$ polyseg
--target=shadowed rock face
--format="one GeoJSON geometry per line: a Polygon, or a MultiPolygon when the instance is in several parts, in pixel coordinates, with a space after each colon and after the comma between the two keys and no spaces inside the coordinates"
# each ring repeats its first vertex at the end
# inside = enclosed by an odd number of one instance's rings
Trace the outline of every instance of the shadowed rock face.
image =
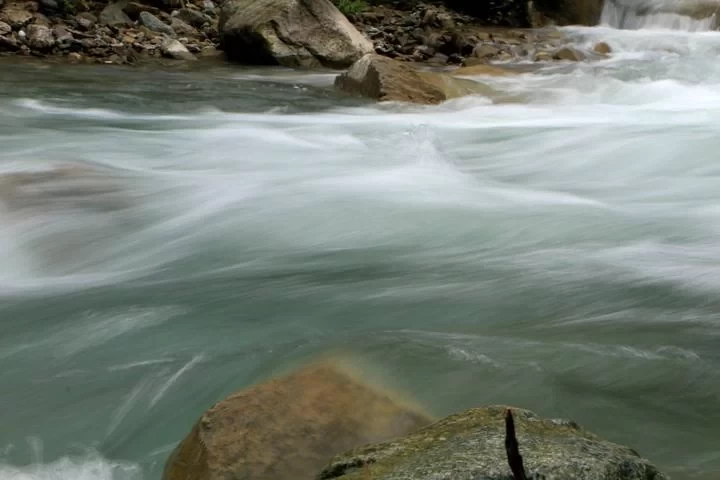
{"type": "MultiPolygon", "coordinates": [[[[405,438],[359,449],[336,457],[326,466],[320,475],[320,479],[363,480],[371,478],[375,480],[512,480],[505,449],[505,437],[504,406],[491,406],[470,410],[444,419],[405,438]]],[[[513,409],[519,448],[529,478],[539,480],[668,480],[665,476],[632,449],[605,441],[579,427],[575,422],[541,419],[528,410],[513,409]]]]}
{"type": "Polygon", "coordinates": [[[329,362],[325,362],[306,367],[285,377],[277,378],[232,395],[213,406],[196,423],[189,434],[177,447],[166,464],[163,480],[289,480],[314,479],[321,468],[335,454],[367,444],[404,435],[430,423],[430,418],[417,409],[402,404],[385,393],[362,382],[355,376],[329,362]]]}
{"type": "Polygon", "coordinates": [[[533,9],[532,13],[534,26],[539,26],[548,23],[560,25],[585,25],[590,26],[597,25],[601,17],[604,0],[532,0],[533,9]]]}

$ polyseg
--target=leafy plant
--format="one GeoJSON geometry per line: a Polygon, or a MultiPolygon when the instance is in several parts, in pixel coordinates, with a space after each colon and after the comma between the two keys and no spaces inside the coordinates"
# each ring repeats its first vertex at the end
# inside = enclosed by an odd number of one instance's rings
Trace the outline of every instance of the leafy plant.
{"type": "Polygon", "coordinates": [[[333,0],[333,2],[340,12],[344,14],[345,16],[358,14],[364,12],[368,7],[368,3],[364,0],[333,0]]]}

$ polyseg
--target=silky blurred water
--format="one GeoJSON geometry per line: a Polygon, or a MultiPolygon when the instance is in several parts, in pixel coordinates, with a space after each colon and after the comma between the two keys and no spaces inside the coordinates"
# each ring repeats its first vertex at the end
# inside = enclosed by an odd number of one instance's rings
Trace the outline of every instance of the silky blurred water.
{"type": "Polygon", "coordinates": [[[494,104],[483,98],[466,98],[431,107],[372,104],[335,95],[330,87],[335,74],[217,67],[188,70],[4,63],[0,77],[0,311],[0,479],[159,479],[165,458],[203,410],[223,396],[300,361],[332,350],[350,352],[368,361],[385,384],[412,395],[438,416],[486,403],[514,404],[547,416],[571,418],[604,437],[634,447],[678,480],[720,477],[720,171],[720,143],[720,34],[653,30],[623,31],[599,27],[565,31],[574,44],[608,41],[615,53],[610,59],[576,65],[548,65],[535,74],[483,80],[526,99],[524,103],[494,104]],[[49,183],[22,183],[29,172],[55,170],[49,183]]]}

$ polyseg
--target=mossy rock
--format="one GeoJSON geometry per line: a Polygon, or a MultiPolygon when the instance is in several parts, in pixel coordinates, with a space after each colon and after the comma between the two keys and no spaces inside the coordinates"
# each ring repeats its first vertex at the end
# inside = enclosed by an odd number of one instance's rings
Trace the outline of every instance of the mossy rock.
{"type": "MultiPolygon", "coordinates": [[[[489,406],[469,410],[446,418],[415,433],[400,439],[358,449],[335,457],[319,475],[319,479],[370,480],[513,480],[507,461],[505,447],[504,406],[489,406]]],[[[570,421],[542,419],[527,410],[513,409],[517,435],[526,470],[531,479],[541,480],[664,480],[668,478],[632,449],[603,440],[570,421]]]]}

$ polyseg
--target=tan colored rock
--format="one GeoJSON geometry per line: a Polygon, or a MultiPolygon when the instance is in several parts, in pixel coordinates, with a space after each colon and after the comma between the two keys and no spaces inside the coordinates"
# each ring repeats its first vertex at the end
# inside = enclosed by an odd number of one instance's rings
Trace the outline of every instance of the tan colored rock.
{"type": "Polygon", "coordinates": [[[598,54],[601,55],[607,55],[611,53],[612,52],[612,48],[605,42],[597,42],[593,47],[593,51],[598,54]]]}
{"type": "Polygon", "coordinates": [[[170,58],[178,60],[193,61],[197,59],[180,41],[173,39],[166,39],[161,45],[161,52],[164,57],[170,58]]]}
{"type": "Polygon", "coordinates": [[[335,81],[335,88],[343,92],[382,101],[397,101],[424,104],[437,104],[450,99],[471,95],[480,95],[491,96],[495,93],[491,88],[481,83],[466,79],[456,78],[450,75],[437,72],[416,70],[410,65],[389,58],[374,54],[370,54],[365,56],[352,65],[348,71],[338,76],[335,81]]]}
{"type": "Polygon", "coordinates": [[[537,51],[532,59],[536,62],[547,62],[553,60],[553,56],[550,52],[546,51],[537,51]]]}
{"type": "Polygon", "coordinates": [[[293,67],[317,67],[346,68],[365,54],[373,51],[373,46],[329,0],[229,0],[223,5],[219,22],[220,41],[229,59],[242,63],[253,64],[278,64],[293,67]]]}
{"type": "Polygon", "coordinates": [[[19,29],[29,24],[33,17],[33,13],[25,9],[12,6],[8,6],[1,10],[0,11],[0,20],[10,25],[14,29],[19,29]]]}
{"type": "Polygon", "coordinates": [[[574,61],[582,61],[586,59],[586,57],[584,53],[572,47],[563,47],[553,53],[553,59],[557,60],[574,61]]]}
{"type": "Polygon", "coordinates": [[[329,362],[321,362],[231,395],[207,410],[168,459],[162,480],[312,480],[333,455],[374,442],[400,437],[429,424],[431,420],[421,411],[362,381],[352,371],[329,362]]]}
{"type": "Polygon", "coordinates": [[[55,45],[55,39],[51,29],[45,25],[35,24],[27,26],[27,39],[29,47],[33,50],[38,51],[50,51],[55,45]]]}
{"type": "Polygon", "coordinates": [[[502,52],[502,50],[496,46],[491,44],[485,43],[480,43],[475,46],[472,52],[472,56],[477,58],[484,59],[488,59],[496,56],[502,52]]]}
{"type": "Polygon", "coordinates": [[[104,7],[99,17],[99,22],[103,25],[118,27],[125,26],[131,26],[133,23],[131,19],[123,11],[124,4],[119,1],[117,2],[110,2],[104,7]]]}
{"type": "Polygon", "coordinates": [[[75,52],[72,52],[68,54],[68,60],[72,63],[78,63],[82,61],[83,60],[83,56],[79,53],[75,52]]]}

